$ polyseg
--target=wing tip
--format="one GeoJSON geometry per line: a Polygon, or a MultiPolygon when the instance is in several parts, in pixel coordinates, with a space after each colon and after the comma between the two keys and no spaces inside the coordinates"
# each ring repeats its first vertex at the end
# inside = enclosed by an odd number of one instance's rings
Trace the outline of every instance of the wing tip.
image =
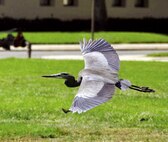
{"type": "Polygon", "coordinates": [[[83,41],[80,42],[80,45],[82,54],[84,54],[95,51],[101,51],[112,50],[112,49],[114,50],[112,47],[105,39],[101,38],[93,40],[90,38],[87,42],[86,38],[83,38],[83,41]]]}

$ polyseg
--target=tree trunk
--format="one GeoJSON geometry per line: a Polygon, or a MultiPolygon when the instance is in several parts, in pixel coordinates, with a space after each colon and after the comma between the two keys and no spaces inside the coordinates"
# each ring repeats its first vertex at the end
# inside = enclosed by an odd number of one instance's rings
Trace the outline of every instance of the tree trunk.
{"type": "Polygon", "coordinates": [[[107,18],[106,4],[106,0],[95,0],[95,26],[96,30],[105,30],[107,18]]]}

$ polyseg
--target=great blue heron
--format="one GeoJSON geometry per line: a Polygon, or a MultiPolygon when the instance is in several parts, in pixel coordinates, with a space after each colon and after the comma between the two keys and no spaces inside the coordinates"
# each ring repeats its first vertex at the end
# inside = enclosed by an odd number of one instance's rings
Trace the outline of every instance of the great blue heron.
{"type": "Polygon", "coordinates": [[[65,113],[70,112],[75,112],[80,113],[85,112],[111,99],[116,87],[117,87],[122,90],[125,90],[129,88],[132,89],[143,92],[154,92],[154,90],[150,89],[147,87],[139,87],[131,84],[131,82],[127,80],[119,79],[118,80],[119,63],[119,59],[118,55],[112,46],[107,42],[103,39],[93,40],[86,41],[84,38],[83,42],[80,42],[81,52],[82,52],[85,63],[85,65],[84,69],[79,72],[79,76],[78,80],[75,80],[75,77],[67,73],[61,73],[50,75],[46,75],[42,77],[55,78],[61,78],[65,79],[65,85],[69,87],[75,87],[80,86],[80,87],[76,96],[75,97],[71,107],[68,110],[64,109],[63,110],[65,113]]]}

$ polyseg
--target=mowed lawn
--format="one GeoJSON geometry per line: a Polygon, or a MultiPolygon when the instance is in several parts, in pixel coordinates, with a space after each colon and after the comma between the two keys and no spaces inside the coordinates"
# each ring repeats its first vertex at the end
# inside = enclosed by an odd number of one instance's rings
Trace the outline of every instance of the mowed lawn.
{"type": "Polygon", "coordinates": [[[168,52],[164,51],[166,52],[154,53],[149,54],[146,56],[153,57],[168,57],[168,52]]]}
{"type": "Polygon", "coordinates": [[[1,59],[0,64],[0,140],[5,141],[9,140],[38,141],[49,141],[49,140],[66,142],[65,141],[127,141],[131,142],[138,141],[149,142],[168,141],[168,85],[168,62],[121,62],[120,77],[131,80],[135,85],[149,86],[157,91],[154,93],[142,93],[131,90],[123,92],[117,89],[113,98],[113,99],[83,114],[64,114],[61,109],[70,107],[78,88],[68,88],[64,85],[63,80],[41,78],[42,75],[51,74],[65,71],[75,75],[77,77],[78,73],[83,67],[83,61],[73,60],[74,61],[58,60],[23,59],[9,58],[11,59],[1,59]]]}
{"type": "MultiPolygon", "coordinates": [[[[91,38],[91,33],[89,32],[23,32],[24,35],[26,39],[27,40],[32,43],[35,44],[77,44],[84,38],[88,39],[91,38]]],[[[168,36],[163,34],[154,33],[140,32],[96,32],[95,35],[95,39],[98,38],[103,38],[109,42],[112,43],[168,43],[168,36]]],[[[0,38],[6,37],[7,35],[7,33],[1,33],[0,36],[0,38]]],[[[12,33],[15,35],[16,35],[16,33],[12,33]]]]}

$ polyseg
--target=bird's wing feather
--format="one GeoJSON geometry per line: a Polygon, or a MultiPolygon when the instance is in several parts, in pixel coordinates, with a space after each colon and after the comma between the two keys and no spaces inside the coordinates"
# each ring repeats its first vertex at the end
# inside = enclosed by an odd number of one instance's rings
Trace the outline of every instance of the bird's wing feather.
{"type": "Polygon", "coordinates": [[[73,113],[75,112],[79,113],[86,112],[86,111],[91,109],[109,100],[112,96],[115,90],[115,86],[113,84],[105,83],[101,81],[91,80],[89,78],[85,77],[86,78],[83,78],[81,85],[77,94],[74,99],[73,103],[70,109],[73,113]]]}
{"type": "Polygon", "coordinates": [[[115,85],[114,85],[118,80],[119,60],[118,56],[116,52],[109,43],[102,39],[94,40],[89,39],[88,43],[84,38],[83,42],[80,43],[81,47],[81,51],[83,55],[85,63],[85,69],[81,71],[79,75],[83,78],[78,92],[76,96],[70,109],[72,112],[76,112],[81,113],[91,109],[111,99],[113,93],[114,93],[115,89],[115,85]]]}
{"type": "Polygon", "coordinates": [[[83,42],[80,42],[81,48],[82,55],[83,54],[85,54],[90,52],[99,51],[99,52],[106,51],[113,51],[111,50],[115,51],[108,42],[103,39],[93,40],[90,39],[87,43],[86,39],[84,39],[83,42]]]}
{"type": "Polygon", "coordinates": [[[82,53],[85,61],[85,68],[95,68],[93,69],[100,68],[109,68],[118,71],[119,69],[119,59],[118,55],[112,46],[107,42],[104,39],[92,40],[91,39],[87,42],[84,38],[83,42],[80,42],[81,50],[82,53]]]}

